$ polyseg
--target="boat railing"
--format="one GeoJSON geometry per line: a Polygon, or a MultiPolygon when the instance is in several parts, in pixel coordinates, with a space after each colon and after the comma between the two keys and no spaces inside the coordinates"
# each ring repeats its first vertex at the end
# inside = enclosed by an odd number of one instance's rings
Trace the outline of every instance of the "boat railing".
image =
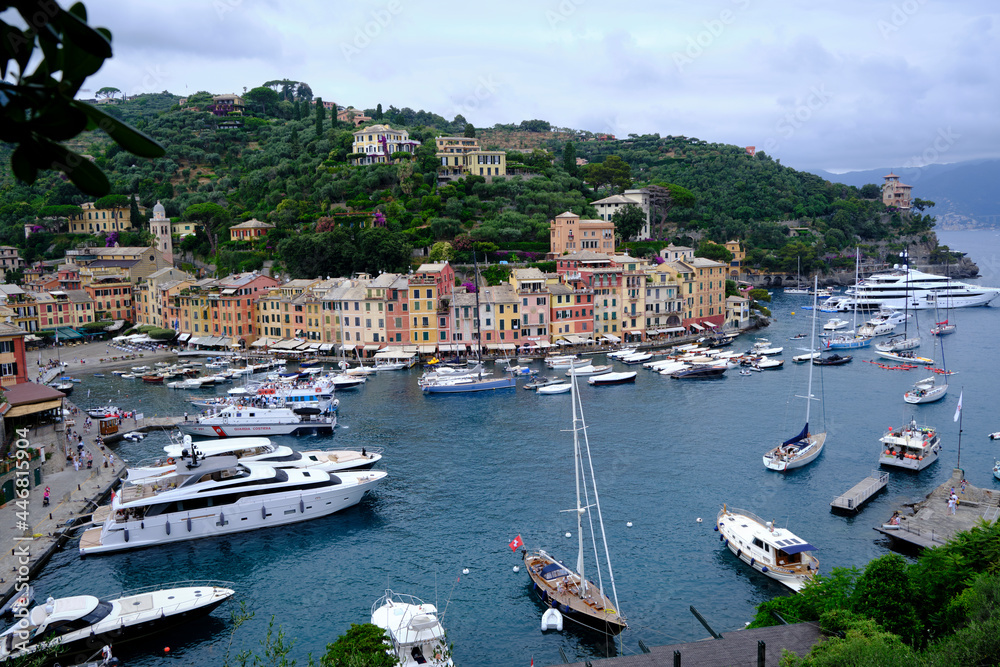
{"type": "Polygon", "coordinates": [[[375,601],[371,609],[372,616],[377,610],[388,602],[407,604],[415,606],[423,606],[425,602],[413,595],[395,593],[390,589],[386,589],[385,594],[375,601]]]}
{"type": "MultiPolygon", "coordinates": [[[[765,527],[767,523],[764,519],[749,511],[744,509],[727,507],[726,509],[727,513],[735,515],[737,514],[745,516],[759,523],[763,527],[765,527]]],[[[774,527],[773,522],[771,522],[773,527],[774,527]]]]}
{"type": "Polygon", "coordinates": [[[126,597],[159,591],[169,588],[196,587],[204,587],[227,588],[232,589],[236,586],[233,582],[221,580],[185,580],[163,584],[155,584],[137,588],[123,590],[117,597],[126,597]]]}
{"type": "Polygon", "coordinates": [[[941,544],[945,544],[947,535],[943,537],[936,534],[933,528],[929,529],[923,529],[915,527],[911,527],[908,522],[899,522],[897,530],[920,536],[933,542],[941,544]]]}

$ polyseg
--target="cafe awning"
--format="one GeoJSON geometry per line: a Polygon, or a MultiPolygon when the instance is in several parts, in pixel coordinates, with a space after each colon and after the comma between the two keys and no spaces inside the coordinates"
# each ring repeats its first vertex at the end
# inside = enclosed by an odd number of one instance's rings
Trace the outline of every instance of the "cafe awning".
{"type": "Polygon", "coordinates": [[[691,329],[695,330],[696,331],[703,331],[704,327],[696,323],[693,323],[689,325],[691,329]]]}
{"type": "Polygon", "coordinates": [[[363,349],[366,351],[376,351],[380,349],[381,345],[377,343],[373,343],[375,344],[366,344],[363,349]]]}
{"type": "Polygon", "coordinates": [[[622,340],[617,336],[610,334],[605,334],[601,337],[604,339],[614,343],[618,343],[622,340]]]}
{"type": "Polygon", "coordinates": [[[674,333],[681,332],[685,331],[684,327],[671,327],[664,330],[667,333],[674,333]]]}
{"type": "Polygon", "coordinates": [[[188,333],[181,333],[178,337],[178,341],[180,342],[184,342],[188,340],[192,334],[188,333]]]}
{"type": "Polygon", "coordinates": [[[418,351],[422,354],[432,354],[436,351],[436,346],[432,345],[420,345],[418,351]]]}
{"type": "Polygon", "coordinates": [[[322,351],[329,351],[333,349],[334,345],[330,343],[324,343],[319,346],[319,350],[322,351]]]}

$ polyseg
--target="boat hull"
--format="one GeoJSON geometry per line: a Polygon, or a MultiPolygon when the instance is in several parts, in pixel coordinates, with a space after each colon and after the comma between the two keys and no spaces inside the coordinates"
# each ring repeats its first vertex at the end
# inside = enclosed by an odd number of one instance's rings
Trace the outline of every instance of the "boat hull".
{"type": "Polygon", "coordinates": [[[826,432],[808,436],[809,445],[801,450],[801,454],[789,457],[784,461],[774,450],[763,456],[763,463],[767,469],[781,472],[785,472],[806,466],[815,460],[823,450],[825,444],[826,432]]]}
{"type": "Polygon", "coordinates": [[[588,384],[595,386],[601,386],[627,384],[634,383],[636,380],[637,372],[625,372],[623,373],[609,373],[593,376],[588,378],[588,384]]]}
{"type": "Polygon", "coordinates": [[[742,528],[748,525],[756,525],[758,529],[764,529],[764,524],[757,522],[757,517],[738,514],[742,510],[734,510],[728,514],[724,508],[717,517],[716,528],[720,534],[720,539],[733,554],[742,562],[758,572],[784,585],[796,593],[812,578],[819,564],[812,556],[807,560],[815,567],[788,567],[768,561],[766,553],[762,550],[757,553],[748,536],[738,534],[732,520],[742,528]]]}
{"type": "Polygon", "coordinates": [[[424,393],[432,394],[466,393],[504,389],[516,387],[516,379],[512,377],[491,380],[477,381],[459,384],[426,385],[422,387],[424,393]]]}
{"type": "Polygon", "coordinates": [[[914,391],[914,390],[909,391],[904,394],[904,402],[911,404],[922,404],[935,402],[940,400],[946,395],[948,388],[948,384],[937,385],[932,388],[914,391]]]}
{"type": "Polygon", "coordinates": [[[182,422],[178,424],[178,428],[182,433],[204,437],[217,438],[281,435],[297,435],[310,433],[323,434],[332,433],[336,424],[336,417],[330,417],[328,421],[306,421],[297,423],[279,424],[254,424],[250,425],[226,424],[214,424],[210,425],[193,422],[182,422]]]}
{"type": "Polygon", "coordinates": [[[147,547],[202,538],[214,537],[270,527],[286,525],[327,516],[357,504],[367,492],[379,484],[385,477],[384,473],[371,473],[371,481],[354,484],[345,483],[310,491],[295,490],[258,496],[245,496],[232,504],[187,512],[175,512],[93,528],[85,532],[81,539],[79,549],[81,556],[94,555],[147,547]]]}
{"type": "MultiPolygon", "coordinates": [[[[542,557],[535,553],[524,553],[523,557],[531,582],[533,591],[545,607],[559,610],[566,621],[573,623],[576,627],[592,630],[605,634],[616,635],[627,628],[627,623],[614,612],[607,613],[566,592],[558,592],[533,569],[534,562],[547,563],[556,562],[549,556],[542,557]]],[[[598,588],[591,582],[589,586],[594,589],[594,597],[599,597],[598,588]]],[[[610,609],[611,601],[605,598],[603,604],[606,609],[610,609]]],[[[578,575],[571,573],[570,580],[579,581],[578,575]]]]}

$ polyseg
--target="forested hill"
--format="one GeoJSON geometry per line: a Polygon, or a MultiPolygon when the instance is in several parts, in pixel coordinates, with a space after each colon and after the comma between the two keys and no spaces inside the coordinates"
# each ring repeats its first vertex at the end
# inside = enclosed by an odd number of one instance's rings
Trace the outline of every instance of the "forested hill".
{"type": "MultiPolygon", "coordinates": [[[[666,183],[694,198],[679,197],[672,208],[652,234],[659,240],[744,240],[756,265],[777,269],[802,256],[804,268],[832,264],[846,247],[930,231],[930,217],[887,215],[875,191],[836,184],[783,166],[762,153],[751,156],[742,148],[684,137],[635,136],[620,141],[596,140],[588,133],[552,132],[543,120],[484,130],[483,147],[507,148],[508,169],[520,175],[490,183],[477,176],[439,187],[433,137],[476,132],[461,116],[450,122],[432,113],[398,108],[365,110],[379,121],[408,129],[411,137],[422,142],[414,157],[396,165],[350,166],[354,128],[288,93],[251,107],[237,122],[201,111],[179,110],[176,97],[167,94],[149,95],[105,107],[166,145],[166,157],[154,160],[134,158],[98,134],[83,135],[73,147],[92,156],[108,174],[115,194],[137,196],[148,209],[159,199],[171,218],[200,220],[219,237],[216,245],[203,233],[185,240],[180,248],[216,262],[220,271],[256,269],[267,259],[282,261],[292,275],[346,275],[355,271],[404,270],[409,266],[411,249],[448,241],[439,251],[461,254],[479,240],[486,249],[519,251],[528,259],[548,249],[548,220],[567,210],[592,218],[597,212],[588,202],[631,187],[666,183]],[[277,225],[265,240],[250,245],[228,243],[227,226],[252,217],[277,225]],[[538,134],[537,149],[498,145],[499,137],[538,134]],[[578,168],[577,156],[590,163],[578,168]]],[[[58,224],[24,242],[23,226],[41,216],[58,216],[55,206],[78,205],[89,200],[59,174],[46,172],[32,187],[14,181],[6,165],[0,179],[0,242],[25,248],[26,258],[54,257],[82,239],[59,232],[58,224]]],[[[656,244],[636,245],[632,252],[651,252],[656,244]]],[[[3,146],[0,155],[7,165],[11,150],[3,146]]],[[[119,242],[142,242],[140,233],[119,242]]]]}

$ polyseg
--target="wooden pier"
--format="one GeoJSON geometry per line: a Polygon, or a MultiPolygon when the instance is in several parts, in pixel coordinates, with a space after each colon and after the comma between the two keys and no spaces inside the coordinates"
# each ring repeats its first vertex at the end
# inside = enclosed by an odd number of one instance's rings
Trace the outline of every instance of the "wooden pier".
{"type": "Polygon", "coordinates": [[[831,503],[831,509],[857,513],[865,503],[888,485],[889,473],[874,470],[871,474],[842,495],[835,497],[831,503]]]}

